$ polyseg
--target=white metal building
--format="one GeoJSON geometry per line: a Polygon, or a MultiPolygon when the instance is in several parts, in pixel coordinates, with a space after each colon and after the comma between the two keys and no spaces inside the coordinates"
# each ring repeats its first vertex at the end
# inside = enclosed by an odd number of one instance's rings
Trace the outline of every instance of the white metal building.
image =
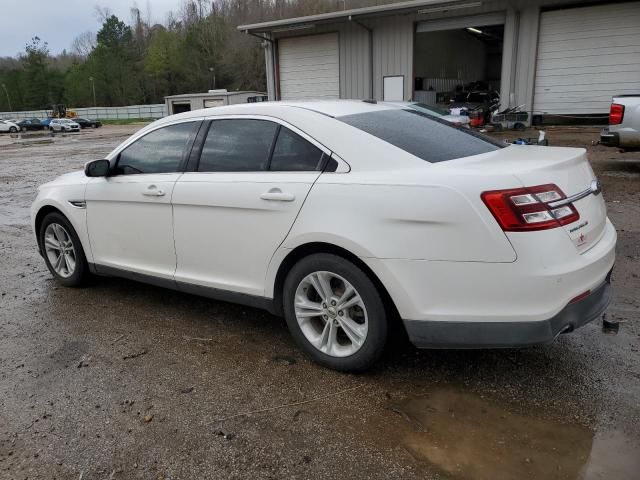
{"type": "Polygon", "coordinates": [[[264,92],[250,91],[232,91],[230,92],[225,89],[219,89],[217,90],[210,90],[205,93],[179,94],[165,97],[165,102],[168,114],[171,115],[188,111],[206,108],[243,103],[254,101],[262,101],[265,94],[264,92]]]}
{"type": "Polygon", "coordinates": [[[444,103],[465,85],[475,83],[500,94],[502,108],[524,105],[525,109],[539,115],[602,115],[608,113],[611,98],[613,94],[640,93],[640,1],[516,0],[425,0],[406,2],[240,26],[240,30],[262,38],[266,55],[268,94],[270,99],[345,98],[388,100],[418,100],[428,103],[444,103]]]}

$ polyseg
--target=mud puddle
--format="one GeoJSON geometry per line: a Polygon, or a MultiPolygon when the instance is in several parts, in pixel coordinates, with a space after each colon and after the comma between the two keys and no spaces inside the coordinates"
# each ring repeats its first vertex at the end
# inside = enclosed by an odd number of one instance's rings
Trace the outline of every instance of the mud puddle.
{"type": "Polygon", "coordinates": [[[398,442],[416,461],[427,468],[440,470],[447,478],[457,479],[484,480],[542,479],[546,480],[567,479],[591,480],[600,479],[633,480],[640,478],[640,444],[618,431],[594,432],[585,426],[556,422],[509,411],[481,397],[448,389],[438,389],[425,396],[413,397],[393,405],[391,409],[404,419],[398,442]]]}

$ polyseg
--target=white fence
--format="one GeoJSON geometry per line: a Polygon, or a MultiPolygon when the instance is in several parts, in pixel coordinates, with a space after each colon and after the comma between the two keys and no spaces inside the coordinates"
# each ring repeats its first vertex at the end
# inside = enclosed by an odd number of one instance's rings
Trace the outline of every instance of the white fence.
{"type": "MultiPolygon", "coordinates": [[[[77,108],[70,108],[80,117],[87,117],[91,119],[109,120],[116,119],[158,119],[167,116],[166,104],[153,104],[151,105],[139,105],[119,107],[99,107],[77,108]]],[[[35,118],[44,119],[48,117],[51,111],[43,110],[36,110],[32,111],[12,112],[0,112],[0,119],[16,119],[20,120],[24,119],[35,118]]]]}

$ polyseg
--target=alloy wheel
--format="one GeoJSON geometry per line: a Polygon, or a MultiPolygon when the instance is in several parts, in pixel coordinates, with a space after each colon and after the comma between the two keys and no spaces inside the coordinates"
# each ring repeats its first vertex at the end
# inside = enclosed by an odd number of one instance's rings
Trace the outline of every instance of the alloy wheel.
{"type": "Polygon", "coordinates": [[[75,273],[77,257],[72,239],[68,231],[61,225],[57,223],[51,223],[46,228],[44,236],[44,246],[48,261],[55,272],[62,278],[69,278],[75,273]]]}
{"type": "Polygon", "coordinates": [[[297,287],[294,299],[294,306],[296,318],[299,326],[306,339],[317,349],[327,355],[334,357],[346,357],[354,354],[360,349],[366,340],[368,329],[368,315],[363,299],[353,286],[344,278],[334,273],[325,271],[318,271],[304,277],[297,287]]]}

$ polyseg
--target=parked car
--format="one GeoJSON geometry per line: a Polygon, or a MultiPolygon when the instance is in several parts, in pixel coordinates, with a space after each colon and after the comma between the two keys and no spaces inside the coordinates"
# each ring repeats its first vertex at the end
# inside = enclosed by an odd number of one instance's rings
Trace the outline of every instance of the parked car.
{"type": "Polygon", "coordinates": [[[620,95],[614,97],[610,109],[609,124],[608,128],[603,129],[601,133],[601,143],[605,145],[625,148],[640,147],[640,93],[633,95],[620,95]]]}
{"type": "Polygon", "coordinates": [[[346,100],[292,103],[256,103],[197,110],[161,119],[140,130],[103,159],[87,163],[83,171],[68,174],[40,187],[30,213],[39,248],[52,275],[64,286],[82,286],[90,273],[119,276],[183,291],[259,307],[284,316],[296,342],[318,363],[342,371],[357,371],[369,367],[382,353],[390,328],[404,328],[414,345],[424,348],[518,347],[549,342],[601,316],[609,302],[611,273],[615,258],[616,230],[608,219],[600,187],[583,149],[505,145],[469,129],[456,128],[407,107],[346,100]]]}
{"type": "Polygon", "coordinates": [[[42,120],[41,123],[46,129],[48,129],[50,122],[55,119],[53,117],[49,117],[47,118],[42,120]]]}
{"type": "Polygon", "coordinates": [[[44,130],[46,127],[41,123],[40,119],[34,118],[30,119],[27,119],[19,121],[18,125],[22,131],[35,131],[44,130]]]}
{"type": "Polygon", "coordinates": [[[92,120],[84,118],[79,118],[77,117],[72,120],[79,124],[82,129],[89,128],[98,128],[102,126],[102,123],[98,120],[92,120]]]}
{"type": "Polygon", "coordinates": [[[74,121],[67,119],[54,119],[50,121],[49,126],[49,130],[53,131],[68,132],[80,132],[80,125],[74,121]]]}
{"type": "Polygon", "coordinates": [[[449,110],[417,102],[394,102],[393,104],[403,107],[410,108],[420,112],[446,121],[456,126],[460,126],[470,128],[470,118],[466,115],[457,115],[451,114],[449,110]]]}
{"type": "Polygon", "coordinates": [[[4,132],[15,133],[19,131],[20,127],[16,124],[10,121],[6,120],[0,120],[0,132],[4,132]]]}

